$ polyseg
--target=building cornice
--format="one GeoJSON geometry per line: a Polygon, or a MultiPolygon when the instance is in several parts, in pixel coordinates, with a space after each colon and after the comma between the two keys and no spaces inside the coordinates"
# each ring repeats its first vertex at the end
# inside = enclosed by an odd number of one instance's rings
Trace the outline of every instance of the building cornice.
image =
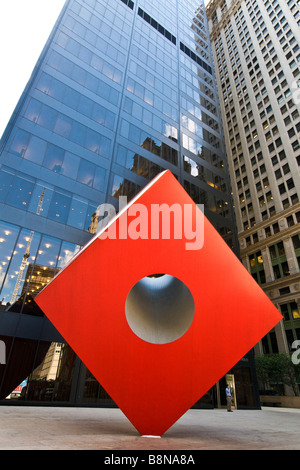
{"type": "MultiPolygon", "coordinates": [[[[283,278],[278,279],[271,281],[268,282],[262,285],[263,290],[266,291],[276,288],[279,289],[284,287],[288,287],[292,284],[290,283],[295,283],[300,282],[300,271],[296,273],[292,274],[283,278]]],[[[291,294],[287,294],[288,297],[291,294]]]]}
{"type": "Polygon", "coordinates": [[[291,227],[290,227],[264,239],[259,241],[254,244],[252,244],[246,248],[240,249],[241,255],[245,255],[262,248],[267,247],[285,239],[291,238],[293,236],[299,233],[299,225],[295,225],[291,227]]]}
{"type": "MultiPolygon", "coordinates": [[[[224,29],[227,24],[231,18],[233,16],[244,0],[238,0],[233,4],[232,4],[228,10],[226,10],[222,16],[221,20],[215,25],[214,24],[211,32],[210,35],[211,42],[212,40],[213,42],[223,28],[224,29]]],[[[207,14],[207,18],[210,19],[212,15],[215,10],[223,0],[211,0],[207,6],[206,9],[207,14]]]]}
{"type": "MultiPolygon", "coordinates": [[[[246,247],[240,249],[242,255],[255,251],[260,248],[271,245],[284,239],[289,238],[299,233],[300,224],[296,224],[289,227],[287,227],[277,233],[272,235],[246,247]]],[[[244,239],[273,224],[293,214],[299,210],[300,212],[300,203],[295,204],[297,205],[292,206],[268,219],[268,220],[262,222],[249,229],[238,234],[238,238],[240,242],[244,239]]]]}

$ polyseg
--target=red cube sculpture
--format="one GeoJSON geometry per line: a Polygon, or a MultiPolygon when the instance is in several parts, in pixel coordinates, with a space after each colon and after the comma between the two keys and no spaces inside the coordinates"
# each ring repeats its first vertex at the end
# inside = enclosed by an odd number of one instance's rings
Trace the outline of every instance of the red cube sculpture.
{"type": "Polygon", "coordinates": [[[172,174],[168,171],[160,174],[145,188],[99,233],[80,251],[36,298],[37,303],[57,329],[135,427],[140,434],[161,436],[253,347],[265,335],[281,320],[282,316],[211,224],[172,174]],[[158,207],[163,208],[161,220],[151,218],[158,207]],[[183,229],[186,223],[190,223],[189,231],[183,229]],[[170,231],[165,219],[169,215],[170,231]],[[194,232],[195,240],[190,239],[194,232]]]}

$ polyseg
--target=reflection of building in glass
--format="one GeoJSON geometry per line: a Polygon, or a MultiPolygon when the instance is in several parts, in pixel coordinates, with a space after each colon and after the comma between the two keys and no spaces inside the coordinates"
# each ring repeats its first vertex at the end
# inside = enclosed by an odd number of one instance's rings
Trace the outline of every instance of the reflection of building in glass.
{"type": "Polygon", "coordinates": [[[22,394],[22,399],[28,401],[68,401],[69,399],[73,373],[75,357],[74,353],[68,345],[63,343],[51,342],[43,360],[32,372],[28,378],[26,388],[22,394]]]}
{"type": "Polygon", "coordinates": [[[212,0],[207,7],[212,47],[216,65],[216,75],[221,103],[227,152],[231,157],[228,162],[233,185],[233,195],[235,207],[241,258],[245,266],[281,312],[284,318],[256,347],[257,354],[280,353],[291,354],[293,342],[300,339],[300,224],[300,175],[299,171],[300,159],[299,130],[300,124],[299,79],[300,75],[299,60],[299,2],[291,0],[287,2],[263,1],[212,0]]]}
{"type": "Polygon", "coordinates": [[[27,264],[27,268],[24,272],[23,286],[20,294],[18,298],[14,304],[13,304],[6,308],[15,312],[29,313],[32,314],[34,313],[42,315],[42,313],[36,304],[32,305],[35,297],[51,280],[54,276],[54,274],[57,274],[59,270],[38,265],[27,264]]]}
{"type": "Polygon", "coordinates": [[[56,379],[59,365],[60,356],[61,354],[62,344],[58,343],[52,343],[50,346],[48,351],[41,365],[33,371],[31,378],[33,380],[43,380],[47,381],[56,379]]]}
{"type": "MultiPolygon", "coordinates": [[[[23,276],[24,276],[24,271],[28,263],[28,259],[30,256],[30,250],[32,241],[34,234],[32,230],[27,241],[27,244],[25,252],[23,256],[16,282],[11,301],[12,305],[18,298],[18,296],[23,276]]],[[[36,215],[40,215],[40,213],[42,209],[43,200],[45,191],[43,190],[39,200],[38,207],[36,213],[36,215]]]]}
{"type": "MultiPolygon", "coordinates": [[[[0,333],[7,338],[11,335],[9,363],[0,377],[0,389],[13,382],[12,363],[17,364],[16,354],[23,354],[26,345],[26,376],[30,375],[51,343],[62,343],[63,339],[53,330],[44,317],[36,313],[34,297],[47,276],[52,278],[79,249],[89,241],[97,226],[97,207],[105,202],[118,207],[118,196],[134,197],[158,172],[169,169],[197,203],[204,204],[206,215],[234,251],[237,247],[235,226],[217,93],[203,0],[154,0],[150,3],[143,0],[67,0],[1,141],[0,172],[0,265],[1,296],[3,307],[11,300],[28,239],[32,236],[26,274],[20,286],[21,299],[0,315],[0,333]],[[14,337],[13,321],[18,322],[20,313],[19,336],[14,337]],[[37,210],[43,190],[43,202],[39,216],[37,210]],[[35,348],[36,355],[28,353],[35,348]],[[26,329],[25,319],[31,326],[26,329]]],[[[76,357],[67,400],[73,403],[96,402],[109,399],[76,357]]],[[[250,355],[234,368],[247,394],[240,393],[240,404],[255,405],[250,355]]],[[[219,404],[217,390],[211,390],[201,402],[219,404]]]]}

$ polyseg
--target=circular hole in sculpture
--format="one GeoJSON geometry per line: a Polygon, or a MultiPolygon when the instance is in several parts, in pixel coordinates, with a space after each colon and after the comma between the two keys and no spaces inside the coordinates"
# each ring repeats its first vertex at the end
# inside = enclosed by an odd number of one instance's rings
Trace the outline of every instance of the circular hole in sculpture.
{"type": "Polygon", "coordinates": [[[141,339],[147,342],[155,344],[166,344],[175,341],[181,337],[187,332],[191,325],[194,317],[195,308],[193,296],[187,286],[177,278],[167,274],[153,274],[143,278],[134,285],[128,294],[125,305],[125,312],[128,324],[134,333],[141,339]]]}

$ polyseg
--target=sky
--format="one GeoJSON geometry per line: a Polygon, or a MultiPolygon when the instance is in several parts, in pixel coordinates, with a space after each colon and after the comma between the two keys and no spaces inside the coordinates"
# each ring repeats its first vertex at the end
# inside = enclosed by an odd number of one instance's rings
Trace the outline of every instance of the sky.
{"type": "Polygon", "coordinates": [[[66,0],[1,0],[0,5],[0,62],[1,66],[0,81],[0,138],[3,133],[14,109],[29,79],[34,67],[64,4],[66,0]]]}

